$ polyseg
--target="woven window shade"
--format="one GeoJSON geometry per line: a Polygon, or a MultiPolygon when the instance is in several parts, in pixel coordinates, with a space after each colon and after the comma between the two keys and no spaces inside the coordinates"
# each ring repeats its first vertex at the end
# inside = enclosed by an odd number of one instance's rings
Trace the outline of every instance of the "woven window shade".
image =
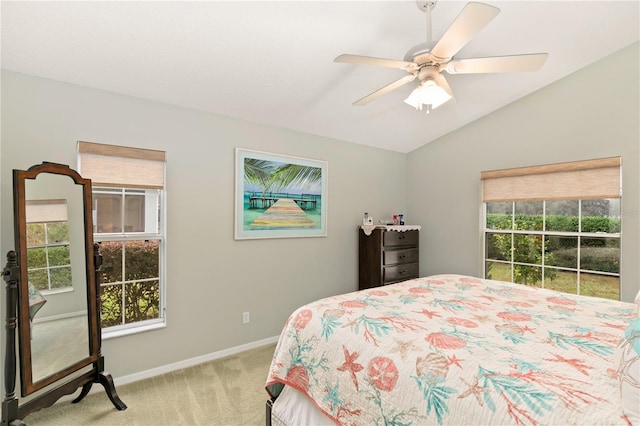
{"type": "Polygon", "coordinates": [[[483,187],[483,202],[518,201],[617,198],[621,197],[621,157],[612,157],[607,158],[501,170],[482,172],[481,176],[483,187]]]}
{"type": "Polygon", "coordinates": [[[85,178],[91,179],[93,186],[127,187],[142,188],[164,188],[164,170],[166,158],[166,153],[162,151],[117,146],[78,141],[78,163],[79,173],[85,178]]]}
{"type": "Polygon", "coordinates": [[[26,200],[26,223],[32,223],[57,222],[68,221],[67,208],[67,201],[62,199],[60,200],[26,200]]]}

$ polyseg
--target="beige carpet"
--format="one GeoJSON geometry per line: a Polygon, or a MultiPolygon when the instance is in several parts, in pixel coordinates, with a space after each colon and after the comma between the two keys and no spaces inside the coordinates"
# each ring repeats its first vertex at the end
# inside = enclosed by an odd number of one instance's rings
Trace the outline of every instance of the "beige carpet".
{"type": "Polygon", "coordinates": [[[33,380],[37,381],[67,367],[76,361],[89,356],[88,329],[87,315],[80,315],[51,321],[35,322],[31,325],[32,329],[31,349],[32,353],[32,368],[33,380]]]}
{"type": "Polygon", "coordinates": [[[275,346],[273,344],[163,375],[117,387],[118,395],[128,407],[125,411],[117,411],[109,400],[101,385],[95,383],[93,387],[101,392],[93,392],[78,404],[62,401],[49,408],[28,415],[24,420],[29,426],[78,425],[219,425],[224,426],[265,425],[265,402],[268,397],[264,387],[275,346]]]}

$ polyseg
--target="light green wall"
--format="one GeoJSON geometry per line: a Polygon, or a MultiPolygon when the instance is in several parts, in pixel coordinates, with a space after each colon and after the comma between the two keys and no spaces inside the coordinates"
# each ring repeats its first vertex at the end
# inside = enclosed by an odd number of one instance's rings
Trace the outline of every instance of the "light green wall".
{"type": "Polygon", "coordinates": [[[421,275],[440,273],[459,273],[477,275],[482,273],[482,257],[480,211],[480,171],[615,156],[622,156],[623,166],[621,294],[623,300],[631,301],[640,287],[640,214],[639,157],[640,133],[639,44],[636,43],[561,80],[410,153],[408,173],[408,210],[424,228],[421,237],[421,275]]]}
{"type": "Polygon", "coordinates": [[[47,160],[76,167],[76,140],[163,150],[167,151],[167,328],[103,341],[106,369],[116,378],[276,336],[291,311],[303,304],[322,297],[357,290],[357,226],[365,210],[379,218],[406,209],[406,155],[267,126],[5,71],[2,75],[1,218],[3,254],[13,248],[12,169],[24,169],[47,160]],[[235,241],[233,237],[234,215],[234,156],[236,147],[240,147],[328,161],[328,236],[324,238],[301,238],[235,241]],[[250,311],[251,323],[242,325],[243,311],[250,311]]]}

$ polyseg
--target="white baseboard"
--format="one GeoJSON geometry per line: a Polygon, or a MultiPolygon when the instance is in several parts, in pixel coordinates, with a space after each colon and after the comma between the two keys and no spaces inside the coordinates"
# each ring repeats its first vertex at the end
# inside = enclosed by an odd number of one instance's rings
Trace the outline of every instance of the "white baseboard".
{"type": "Polygon", "coordinates": [[[272,337],[230,348],[204,355],[169,364],[140,372],[121,377],[114,378],[115,385],[123,385],[178,370],[221,358],[259,347],[275,343],[278,341],[280,335],[272,337]]]}
{"type": "Polygon", "coordinates": [[[87,311],[79,311],[77,312],[73,312],[55,315],[48,316],[39,318],[34,318],[33,323],[42,323],[52,321],[74,317],[81,316],[87,316],[87,311]]]}

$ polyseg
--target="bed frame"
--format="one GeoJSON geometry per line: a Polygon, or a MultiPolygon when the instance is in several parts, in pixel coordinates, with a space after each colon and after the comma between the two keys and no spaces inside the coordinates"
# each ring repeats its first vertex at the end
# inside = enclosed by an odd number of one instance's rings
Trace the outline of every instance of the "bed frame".
{"type": "Polygon", "coordinates": [[[268,399],[265,406],[266,410],[266,426],[272,426],[271,415],[273,403],[275,402],[276,397],[270,399],[268,399]]]}

